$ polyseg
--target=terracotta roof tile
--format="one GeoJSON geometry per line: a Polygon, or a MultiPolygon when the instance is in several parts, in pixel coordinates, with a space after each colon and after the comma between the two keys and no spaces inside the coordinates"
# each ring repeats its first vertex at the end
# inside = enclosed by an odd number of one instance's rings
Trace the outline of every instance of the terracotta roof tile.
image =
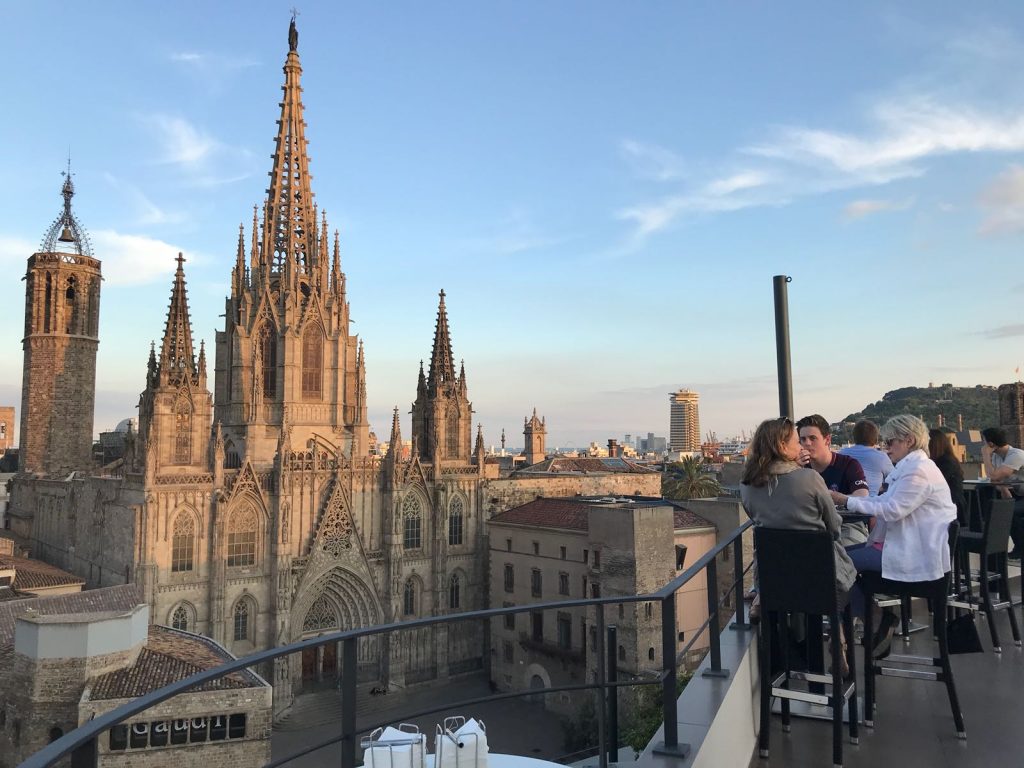
{"type": "Polygon", "coordinates": [[[131,584],[84,591],[61,595],[0,602],[0,647],[13,645],[15,622],[15,618],[30,608],[40,615],[54,615],[117,611],[127,611],[144,602],[141,591],[138,586],[131,584]]]}
{"type": "Polygon", "coordinates": [[[588,511],[591,505],[579,500],[552,498],[540,498],[493,516],[491,522],[555,528],[584,531],[588,530],[588,511]]]}
{"type": "Polygon", "coordinates": [[[687,509],[676,507],[674,510],[674,527],[676,530],[688,528],[715,528],[714,524],[693,512],[687,509]]]}
{"type": "MultiPolygon", "coordinates": [[[[150,625],[147,643],[132,666],[97,677],[91,686],[90,697],[95,700],[130,698],[138,697],[201,671],[218,666],[235,658],[222,647],[205,637],[158,625],[150,625]]],[[[205,683],[192,689],[196,691],[210,691],[264,686],[263,682],[250,672],[244,671],[205,683]]]]}
{"type": "Polygon", "coordinates": [[[16,573],[13,585],[15,589],[23,591],[30,591],[34,589],[77,584],[85,585],[85,580],[54,566],[39,560],[9,555],[0,555],[0,569],[7,568],[15,569],[16,573]]]}

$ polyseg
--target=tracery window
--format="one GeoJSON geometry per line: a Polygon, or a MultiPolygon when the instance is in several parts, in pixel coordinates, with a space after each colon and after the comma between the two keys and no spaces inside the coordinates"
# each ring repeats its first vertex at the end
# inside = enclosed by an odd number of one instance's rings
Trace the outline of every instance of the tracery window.
{"type": "Polygon", "coordinates": [[[446,448],[447,456],[453,458],[458,456],[459,450],[459,416],[458,409],[453,406],[447,410],[446,427],[446,448]]]}
{"type": "Polygon", "coordinates": [[[172,619],[171,623],[173,628],[178,630],[187,631],[189,630],[189,614],[187,610],[184,606],[178,606],[172,614],[172,619]]]}
{"type": "Polygon", "coordinates": [[[171,555],[171,572],[183,572],[192,571],[194,567],[194,557],[196,534],[196,528],[194,518],[189,512],[181,512],[176,516],[173,527],[171,555]]]}
{"type": "Polygon", "coordinates": [[[277,363],[277,340],[272,323],[268,321],[263,324],[259,337],[261,368],[262,390],[265,397],[270,398],[276,397],[277,363]]]}
{"type": "Polygon", "coordinates": [[[313,324],[304,332],[302,347],[302,398],[309,400],[322,400],[323,363],[323,334],[319,326],[313,324]]]}
{"type": "Polygon", "coordinates": [[[403,596],[403,615],[408,616],[413,616],[416,612],[416,603],[417,591],[415,582],[411,577],[405,584],[403,596]]]}
{"type": "Polygon", "coordinates": [[[227,567],[239,567],[255,565],[257,524],[256,512],[250,506],[234,511],[229,521],[227,537],[227,567]]]}
{"type": "Polygon", "coordinates": [[[448,544],[451,546],[458,546],[463,544],[463,517],[464,505],[460,496],[455,496],[452,500],[449,508],[448,535],[448,544]]]}
{"type": "Polygon", "coordinates": [[[422,545],[422,521],[421,506],[419,500],[415,494],[411,493],[406,496],[402,506],[404,524],[403,545],[405,549],[419,549],[422,545]]]}
{"type": "Polygon", "coordinates": [[[175,403],[175,437],[174,460],[175,464],[191,464],[192,406],[186,396],[179,396],[175,403]]]}
{"type": "Polygon", "coordinates": [[[249,640],[250,620],[249,601],[243,598],[236,603],[233,612],[233,636],[235,641],[249,640]]]}
{"type": "Polygon", "coordinates": [[[459,609],[461,604],[461,582],[458,573],[451,574],[449,581],[449,609],[459,609]]]}
{"type": "Polygon", "coordinates": [[[334,605],[326,595],[321,594],[313,603],[307,612],[303,625],[303,632],[311,632],[329,629],[341,628],[334,605]]]}

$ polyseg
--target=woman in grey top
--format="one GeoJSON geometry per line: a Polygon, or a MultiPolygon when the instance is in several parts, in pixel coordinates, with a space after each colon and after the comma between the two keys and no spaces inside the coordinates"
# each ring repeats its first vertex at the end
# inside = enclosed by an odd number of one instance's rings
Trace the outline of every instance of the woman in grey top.
{"type": "MultiPolygon", "coordinates": [[[[841,518],[820,474],[812,469],[800,466],[795,462],[800,452],[799,436],[792,421],[785,417],[761,423],[752,439],[743,474],[740,495],[746,512],[756,525],[774,529],[827,530],[833,539],[837,593],[843,598],[855,581],[856,569],[840,541],[841,518]]],[[[842,673],[847,673],[844,642],[842,673]]]]}

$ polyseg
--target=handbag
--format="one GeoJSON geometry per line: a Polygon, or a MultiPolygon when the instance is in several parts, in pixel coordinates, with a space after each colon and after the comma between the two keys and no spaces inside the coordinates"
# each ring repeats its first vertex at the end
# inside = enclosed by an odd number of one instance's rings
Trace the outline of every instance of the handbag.
{"type": "Polygon", "coordinates": [[[973,613],[965,613],[947,622],[948,653],[952,654],[981,653],[983,649],[973,613]]]}

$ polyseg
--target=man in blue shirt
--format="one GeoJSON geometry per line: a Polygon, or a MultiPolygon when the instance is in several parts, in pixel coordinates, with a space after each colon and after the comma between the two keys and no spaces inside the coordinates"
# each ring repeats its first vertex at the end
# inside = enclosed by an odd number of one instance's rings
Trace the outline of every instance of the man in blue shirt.
{"type": "Polygon", "coordinates": [[[856,459],[860,464],[867,482],[870,496],[877,496],[881,486],[894,467],[887,454],[877,448],[879,429],[875,423],[869,420],[861,420],[856,423],[853,430],[853,437],[855,445],[842,448],[839,453],[856,459]]]}

